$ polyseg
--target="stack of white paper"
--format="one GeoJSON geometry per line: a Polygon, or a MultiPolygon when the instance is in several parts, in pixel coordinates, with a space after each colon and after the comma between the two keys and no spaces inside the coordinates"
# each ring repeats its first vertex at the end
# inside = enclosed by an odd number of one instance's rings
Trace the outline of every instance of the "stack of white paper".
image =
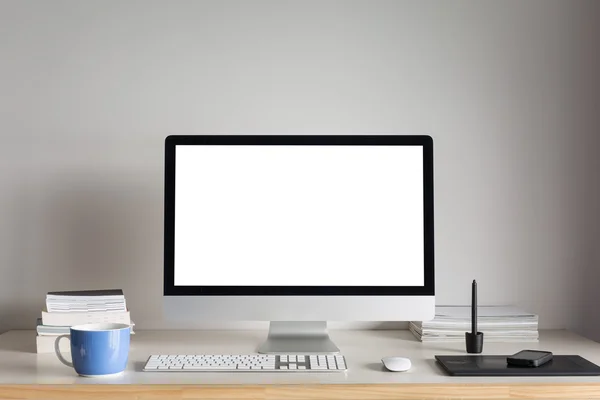
{"type": "MultiPolygon", "coordinates": [[[[484,342],[537,342],[539,337],[538,328],[538,316],[524,311],[516,307],[510,306],[479,306],[478,311],[478,331],[484,333],[484,342]]],[[[471,332],[471,311],[470,306],[437,306],[434,319],[430,321],[414,321],[409,323],[409,330],[422,342],[465,341],[465,332],[471,332]]]]}
{"type": "Polygon", "coordinates": [[[121,289],[110,289],[108,290],[89,290],[77,291],[49,292],[46,297],[46,301],[47,311],[52,313],[57,312],[123,312],[127,311],[125,297],[121,289]]]}
{"type": "MultiPolygon", "coordinates": [[[[130,318],[130,313],[127,309],[125,297],[121,289],[109,289],[107,290],[92,290],[49,292],[46,297],[46,310],[42,310],[41,317],[37,321],[36,349],[38,353],[53,353],[57,335],[70,334],[70,326],[94,323],[115,323],[128,324],[133,328],[133,323],[130,318]]],[[[63,341],[59,343],[64,352],[70,352],[70,347],[63,344],[69,341],[63,341]]]]}

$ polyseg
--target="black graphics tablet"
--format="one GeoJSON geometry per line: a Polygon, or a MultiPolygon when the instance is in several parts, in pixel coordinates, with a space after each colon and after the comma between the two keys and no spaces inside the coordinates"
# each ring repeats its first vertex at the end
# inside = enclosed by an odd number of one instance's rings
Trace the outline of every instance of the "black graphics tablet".
{"type": "Polygon", "coordinates": [[[577,355],[554,355],[553,359],[547,363],[539,367],[517,367],[507,364],[507,356],[497,355],[485,355],[445,356],[435,356],[438,364],[450,375],[455,376],[596,376],[600,375],[600,367],[597,365],[577,355]]]}

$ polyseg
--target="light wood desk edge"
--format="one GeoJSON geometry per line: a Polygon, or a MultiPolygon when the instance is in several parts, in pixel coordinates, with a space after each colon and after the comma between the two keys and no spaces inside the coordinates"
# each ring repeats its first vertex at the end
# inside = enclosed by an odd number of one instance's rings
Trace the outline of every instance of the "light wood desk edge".
{"type": "Polygon", "coordinates": [[[464,384],[361,384],[277,385],[113,385],[0,385],[0,399],[46,399],[50,400],[91,399],[107,398],[116,399],[275,399],[312,399],[361,399],[365,400],[394,399],[534,399],[600,399],[600,383],[543,383],[478,384],[468,383],[464,384]]]}

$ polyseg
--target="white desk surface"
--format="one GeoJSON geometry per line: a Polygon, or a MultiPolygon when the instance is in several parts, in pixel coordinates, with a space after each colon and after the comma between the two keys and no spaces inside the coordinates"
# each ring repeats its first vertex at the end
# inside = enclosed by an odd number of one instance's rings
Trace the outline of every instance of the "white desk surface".
{"type": "MultiPolygon", "coordinates": [[[[245,385],[280,384],[369,384],[430,383],[434,384],[495,383],[600,383],[600,377],[510,377],[460,378],[447,376],[434,361],[434,355],[464,355],[464,343],[450,343],[424,344],[417,341],[409,331],[362,330],[354,331],[332,331],[331,336],[347,359],[349,370],[345,373],[275,373],[259,372],[255,373],[189,372],[141,372],[142,367],[150,354],[234,354],[253,353],[265,337],[266,331],[141,331],[132,336],[128,367],[123,375],[110,378],[85,378],[77,376],[73,370],[61,364],[54,354],[35,354],[35,331],[11,331],[0,335],[0,385],[23,384],[190,384],[198,385],[209,384],[245,385]],[[409,357],[414,365],[410,371],[402,373],[385,372],[379,359],[392,355],[409,357]]],[[[484,343],[484,354],[512,354],[525,348],[549,350],[557,354],[578,354],[600,365],[600,344],[567,331],[541,331],[540,343],[484,343]]]]}

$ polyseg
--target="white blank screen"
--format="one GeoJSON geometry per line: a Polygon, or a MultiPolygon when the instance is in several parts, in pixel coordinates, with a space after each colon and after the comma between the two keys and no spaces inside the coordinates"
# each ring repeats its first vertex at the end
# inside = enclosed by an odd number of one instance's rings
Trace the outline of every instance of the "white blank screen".
{"type": "Polygon", "coordinates": [[[418,146],[193,146],[176,146],[175,203],[175,285],[208,286],[424,286],[423,148],[418,146]]]}

